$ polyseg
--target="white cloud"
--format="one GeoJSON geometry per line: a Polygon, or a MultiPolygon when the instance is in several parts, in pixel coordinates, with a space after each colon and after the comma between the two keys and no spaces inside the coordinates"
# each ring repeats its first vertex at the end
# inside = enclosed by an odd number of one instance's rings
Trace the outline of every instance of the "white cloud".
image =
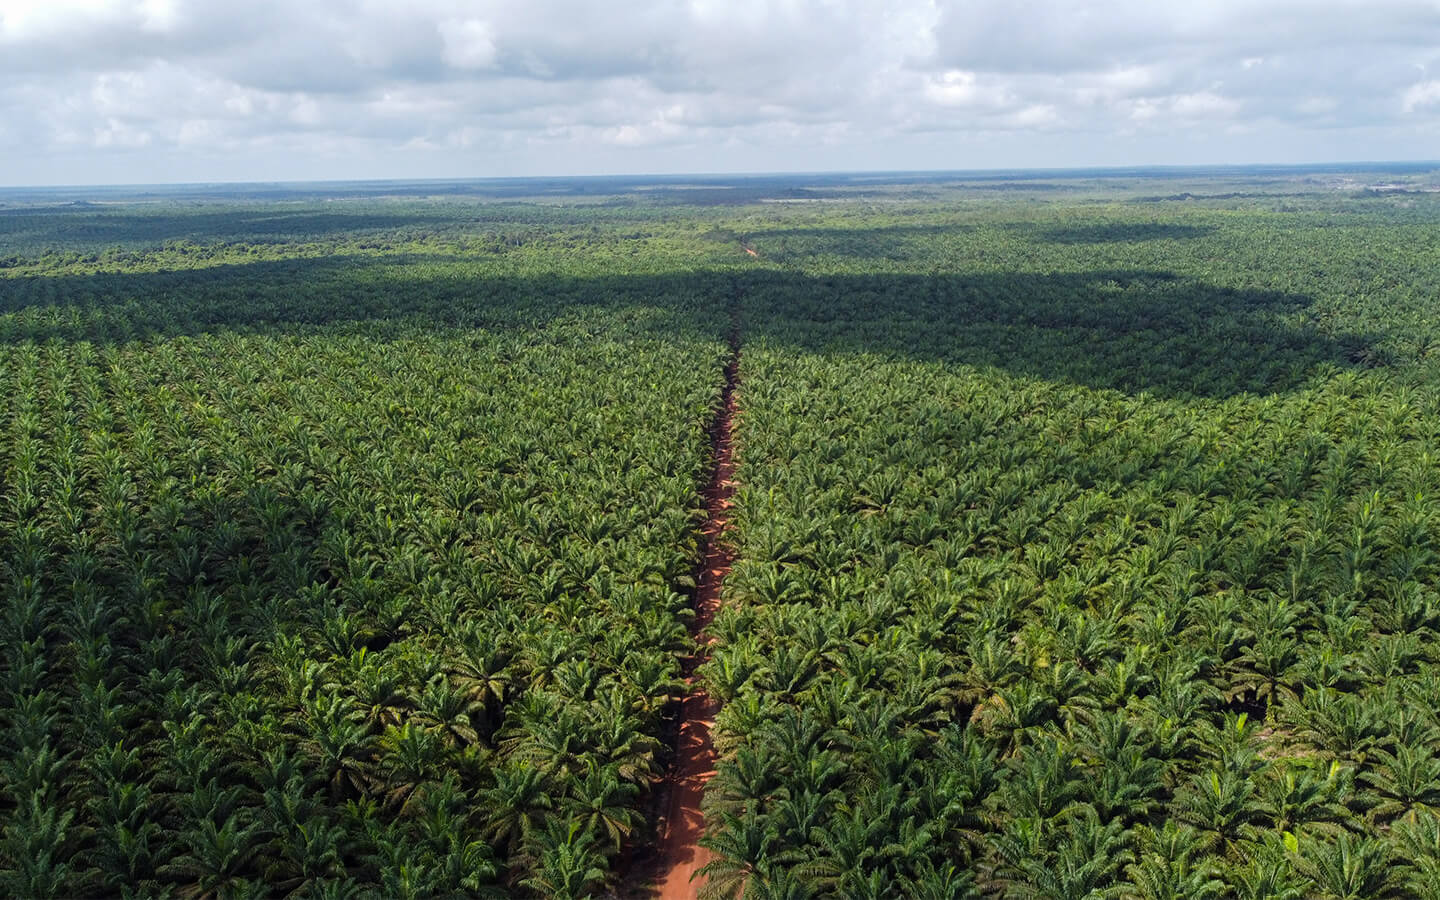
{"type": "Polygon", "coordinates": [[[440,23],[439,28],[444,45],[443,58],[448,65],[463,69],[485,69],[495,65],[497,54],[493,31],[487,22],[476,19],[448,20],[440,23]]]}
{"type": "Polygon", "coordinates": [[[926,96],[935,103],[947,106],[974,107],[1003,107],[1013,103],[1013,98],[1002,84],[982,85],[975,73],[959,70],[949,70],[928,80],[925,86],[926,96]]]}
{"type": "Polygon", "coordinates": [[[573,0],[306,0],[254,0],[241,6],[201,0],[0,0],[0,134],[27,136],[0,151],[6,180],[92,180],[149,163],[155,171],[133,177],[264,177],[560,171],[814,168],[818,163],[890,168],[974,165],[1128,163],[1142,150],[1152,162],[1194,161],[1199,152],[1239,152],[1275,160],[1320,152],[1370,158],[1427,153],[1415,122],[1440,108],[1440,82],[1426,76],[1440,65],[1440,7],[1430,0],[1219,0],[1181,6],[1134,0],[643,0],[620,6],[573,0]],[[1036,149],[1018,158],[1003,134],[1036,149]]]}
{"type": "Polygon", "coordinates": [[[1010,118],[1011,124],[1019,128],[1039,128],[1052,126],[1058,124],[1061,120],[1061,116],[1057,108],[1048,104],[1034,104],[1025,107],[1013,114],[1010,118]]]}
{"type": "Polygon", "coordinates": [[[101,125],[96,126],[93,133],[93,143],[96,148],[106,148],[115,147],[131,149],[149,146],[152,142],[154,136],[147,130],[116,118],[109,118],[101,125]]]}
{"type": "Polygon", "coordinates": [[[1318,116],[1327,115],[1336,111],[1339,107],[1338,101],[1334,97],[1324,96],[1311,96],[1301,100],[1297,106],[1297,110],[1303,115],[1310,116],[1318,116]]]}
{"type": "Polygon", "coordinates": [[[1176,115],[1187,119],[1200,118],[1223,118],[1232,116],[1240,109],[1240,104],[1233,99],[1225,97],[1210,91],[1201,91],[1180,95],[1171,99],[1170,107],[1176,115]]]}
{"type": "Polygon", "coordinates": [[[1440,102],[1440,80],[1430,80],[1409,86],[1404,93],[1402,100],[1402,107],[1405,113],[1412,113],[1424,108],[1433,106],[1440,102]]]}

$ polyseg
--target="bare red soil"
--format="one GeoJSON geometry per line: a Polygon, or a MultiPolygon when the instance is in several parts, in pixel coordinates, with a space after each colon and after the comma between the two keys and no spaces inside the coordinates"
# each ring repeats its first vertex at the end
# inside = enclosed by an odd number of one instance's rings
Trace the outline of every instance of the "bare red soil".
{"type": "Polygon", "coordinates": [[[704,818],[700,808],[705,786],[715,770],[715,752],[710,733],[719,704],[706,693],[694,672],[709,656],[710,639],[704,632],[721,606],[721,587],[735,556],[728,536],[735,483],[733,431],[737,408],[735,393],[739,380],[740,345],[738,314],[731,329],[731,357],[725,369],[722,401],[710,428],[713,468],[702,496],[707,517],[701,530],[701,561],[697,573],[692,628],[697,644],[694,654],[682,664],[687,693],[681,704],[673,767],[659,786],[660,816],[654,857],[637,866],[627,881],[632,887],[625,895],[657,897],[661,900],[693,900],[705,880],[695,875],[712,855],[697,843],[704,833],[704,818]]]}

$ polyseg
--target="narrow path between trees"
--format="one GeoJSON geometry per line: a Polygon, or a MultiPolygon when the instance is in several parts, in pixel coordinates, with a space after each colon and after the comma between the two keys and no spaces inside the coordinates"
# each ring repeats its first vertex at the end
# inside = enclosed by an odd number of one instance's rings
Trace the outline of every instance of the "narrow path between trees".
{"type": "Polygon", "coordinates": [[[733,433],[737,407],[735,392],[740,380],[742,290],[738,285],[732,302],[729,340],[730,355],[725,368],[721,402],[709,430],[712,467],[702,498],[706,517],[701,529],[701,559],[697,570],[692,633],[697,643],[693,655],[682,663],[682,674],[687,692],[681,703],[673,764],[660,786],[661,805],[655,858],[628,881],[635,887],[629,895],[655,897],[664,900],[693,900],[704,881],[694,874],[710,860],[710,852],[698,844],[706,826],[700,806],[706,784],[716,769],[711,730],[719,704],[704,691],[694,671],[709,658],[710,637],[704,632],[720,608],[722,585],[735,556],[729,537],[735,468],[733,433]]]}

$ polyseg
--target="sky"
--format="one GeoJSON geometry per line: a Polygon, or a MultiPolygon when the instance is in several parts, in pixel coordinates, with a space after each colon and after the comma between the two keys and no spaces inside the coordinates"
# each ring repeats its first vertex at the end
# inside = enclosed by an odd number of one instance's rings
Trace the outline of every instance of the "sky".
{"type": "Polygon", "coordinates": [[[32,185],[606,174],[909,170],[1417,160],[1440,159],[1440,0],[1105,0],[624,0],[246,0],[0,0],[0,185],[32,185]]]}

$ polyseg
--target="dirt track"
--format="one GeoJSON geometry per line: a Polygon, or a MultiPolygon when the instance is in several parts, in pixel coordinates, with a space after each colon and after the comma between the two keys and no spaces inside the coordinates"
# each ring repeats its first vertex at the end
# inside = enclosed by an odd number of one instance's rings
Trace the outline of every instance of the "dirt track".
{"type": "Polygon", "coordinates": [[[704,820],[700,807],[704,789],[716,766],[711,732],[718,703],[709,697],[695,677],[695,671],[709,656],[706,629],[721,606],[721,587],[735,557],[728,536],[734,489],[733,431],[737,410],[736,391],[739,381],[740,349],[739,296],[737,292],[730,336],[731,355],[725,369],[721,403],[710,428],[713,468],[702,496],[706,518],[701,530],[701,562],[697,572],[692,630],[697,642],[695,653],[683,663],[683,672],[687,693],[681,705],[673,768],[661,784],[662,810],[655,857],[630,879],[633,895],[673,900],[692,900],[704,882],[694,874],[709,861],[710,852],[697,843],[704,833],[704,820]]]}

